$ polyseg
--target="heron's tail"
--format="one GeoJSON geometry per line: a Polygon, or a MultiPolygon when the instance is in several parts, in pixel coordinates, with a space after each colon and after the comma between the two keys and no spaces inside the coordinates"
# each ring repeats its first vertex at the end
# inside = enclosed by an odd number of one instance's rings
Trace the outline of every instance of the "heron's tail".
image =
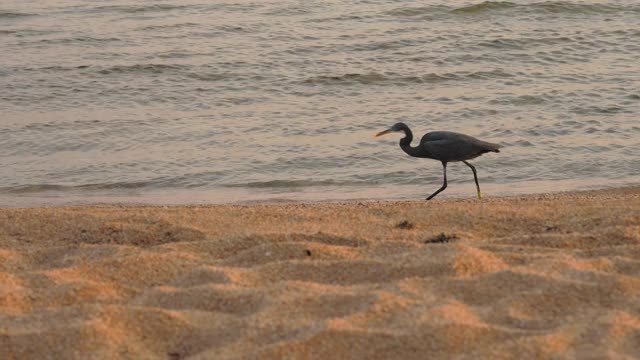
{"type": "Polygon", "coordinates": [[[499,153],[500,151],[499,149],[503,147],[502,145],[491,143],[486,142],[482,142],[483,150],[485,150],[487,152],[492,152],[499,153]]]}

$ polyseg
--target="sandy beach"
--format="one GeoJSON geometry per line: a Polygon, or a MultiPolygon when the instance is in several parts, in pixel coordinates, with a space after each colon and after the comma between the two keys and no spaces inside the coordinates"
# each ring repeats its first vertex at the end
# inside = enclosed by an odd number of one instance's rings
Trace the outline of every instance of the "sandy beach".
{"type": "Polygon", "coordinates": [[[640,353],[640,187],[587,192],[484,199],[387,202],[307,203],[167,207],[105,206],[19,209],[0,209],[0,350],[2,359],[214,359],[267,358],[323,359],[454,358],[633,358],[640,353]]]}

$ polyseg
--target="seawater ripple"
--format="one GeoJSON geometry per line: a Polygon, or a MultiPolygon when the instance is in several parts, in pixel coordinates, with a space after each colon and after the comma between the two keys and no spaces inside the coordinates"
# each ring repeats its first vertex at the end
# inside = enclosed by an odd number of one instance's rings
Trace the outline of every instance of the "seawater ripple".
{"type": "MultiPolygon", "coordinates": [[[[64,199],[67,193],[91,199],[94,194],[140,199],[153,192],[193,191],[211,201],[234,201],[271,198],[306,199],[369,197],[421,197],[441,184],[441,166],[436,162],[410,158],[397,147],[398,135],[373,140],[372,135],[398,121],[409,123],[417,137],[430,130],[459,131],[505,145],[504,151],[475,159],[482,183],[496,194],[615,186],[640,182],[640,44],[640,5],[635,1],[381,1],[233,1],[203,2],[198,0],[150,2],[119,0],[80,3],[69,0],[36,3],[7,0],[0,5],[0,50],[3,55],[0,84],[0,202],[22,204],[38,198],[64,199]]],[[[464,196],[473,183],[465,167],[450,166],[451,194],[464,196]]]]}
{"type": "Polygon", "coordinates": [[[480,3],[461,7],[453,9],[451,12],[469,14],[500,11],[504,10],[541,13],[556,13],[579,14],[604,14],[620,12],[640,12],[640,6],[632,4],[627,4],[623,5],[616,3],[587,3],[564,1],[545,1],[525,3],[520,3],[504,1],[485,1],[480,3]]]}
{"type": "Polygon", "coordinates": [[[443,74],[431,73],[422,75],[406,76],[399,74],[390,73],[382,74],[373,72],[365,74],[360,74],[356,73],[333,76],[325,76],[327,75],[318,76],[304,80],[304,83],[329,85],[332,84],[345,84],[358,83],[367,85],[376,84],[391,84],[404,85],[414,83],[433,83],[449,81],[467,81],[477,79],[489,79],[513,77],[516,75],[500,70],[492,71],[463,72],[453,73],[441,73],[443,74]]]}

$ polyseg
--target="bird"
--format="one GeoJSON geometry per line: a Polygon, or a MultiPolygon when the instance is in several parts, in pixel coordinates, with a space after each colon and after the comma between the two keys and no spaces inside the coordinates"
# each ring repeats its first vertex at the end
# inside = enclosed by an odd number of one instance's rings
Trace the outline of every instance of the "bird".
{"type": "Polygon", "coordinates": [[[398,122],[388,129],[375,134],[375,138],[391,133],[404,132],[405,136],[400,139],[399,145],[404,152],[413,157],[423,158],[427,158],[441,161],[443,168],[444,179],[442,187],[426,198],[426,200],[431,200],[438,194],[447,188],[447,176],[446,171],[448,162],[457,162],[461,161],[465,164],[470,167],[473,173],[476,186],[478,199],[482,201],[482,196],[475,167],[467,161],[480,156],[485,153],[492,152],[499,153],[502,145],[487,142],[477,139],[471,136],[459,133],[447,131],[436,131],[425,134],[420,141],[418,146],[412,148],[413,133],[407,125],[401,122],[398,122]]]}

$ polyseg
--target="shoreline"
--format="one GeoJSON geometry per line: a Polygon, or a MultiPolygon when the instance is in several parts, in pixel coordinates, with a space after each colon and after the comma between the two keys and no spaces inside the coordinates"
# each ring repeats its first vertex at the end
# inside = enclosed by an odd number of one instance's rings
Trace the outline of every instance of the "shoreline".
{"type": "MultiPolygon", "coordinates": [[[[382,188],[374,192],[369,193],[370,197],[363,196],[348,198],[326,196],[322,197],[320,191],[317,195],[307,196],[303,195],[287,197],[278,197],[274,194],[246,196],[238,200],[215,200],[206,197],[210,192],[206,190],[188,191],[186,193],[154,191],[144,194],[122,196],[108,195],[99,196],[83,194],[77,195],[69,194],[43,195],[35,197],[5,193],[0,193],[0,209],[58,208],[108,206],[137,207],[173,207],[253,205],[272,204],[293,204],[306,203],[311,204],[365,202],[401,202],[424,201],[423,195],[417,194],[386,197],[381,197],[379,193],[385,193],[382,188]],[[196,197],[195,194],[206,194],[202,197],[196,197]],[[157,192],[163,195],[154,196],[157,192]]],[[[483,187],[484,201],[491,199],[517,198],[564,194],[572,194],[590,192],[622,190],[639,187],[634,183],[625,182],[618,185],[593,185],[575,190],[537,191],[530,192],[510,191],[501,191],[493,192],[500,186],[494,185],[489,187],[490,191],[486,192],[483,187]]],[[[474,185],[465,183],[455,189],[449,189],[432,200],[443,201],[477,200],[474,185]]]]}
{"type": "Polygon", "coordinates": [[[636,308],[640,297],[640,186],[613,189],[478,199],[436,199],[432,200],[166,206],[105,205],[39,208],[0,208],[0,348],[7,349],[6,359],[71,358],[293,358],[410,358],[420,353],[436,359],[462,356],[487,358],[589,356],[631,357],[640,351],[640,314],[636,308]]]}

